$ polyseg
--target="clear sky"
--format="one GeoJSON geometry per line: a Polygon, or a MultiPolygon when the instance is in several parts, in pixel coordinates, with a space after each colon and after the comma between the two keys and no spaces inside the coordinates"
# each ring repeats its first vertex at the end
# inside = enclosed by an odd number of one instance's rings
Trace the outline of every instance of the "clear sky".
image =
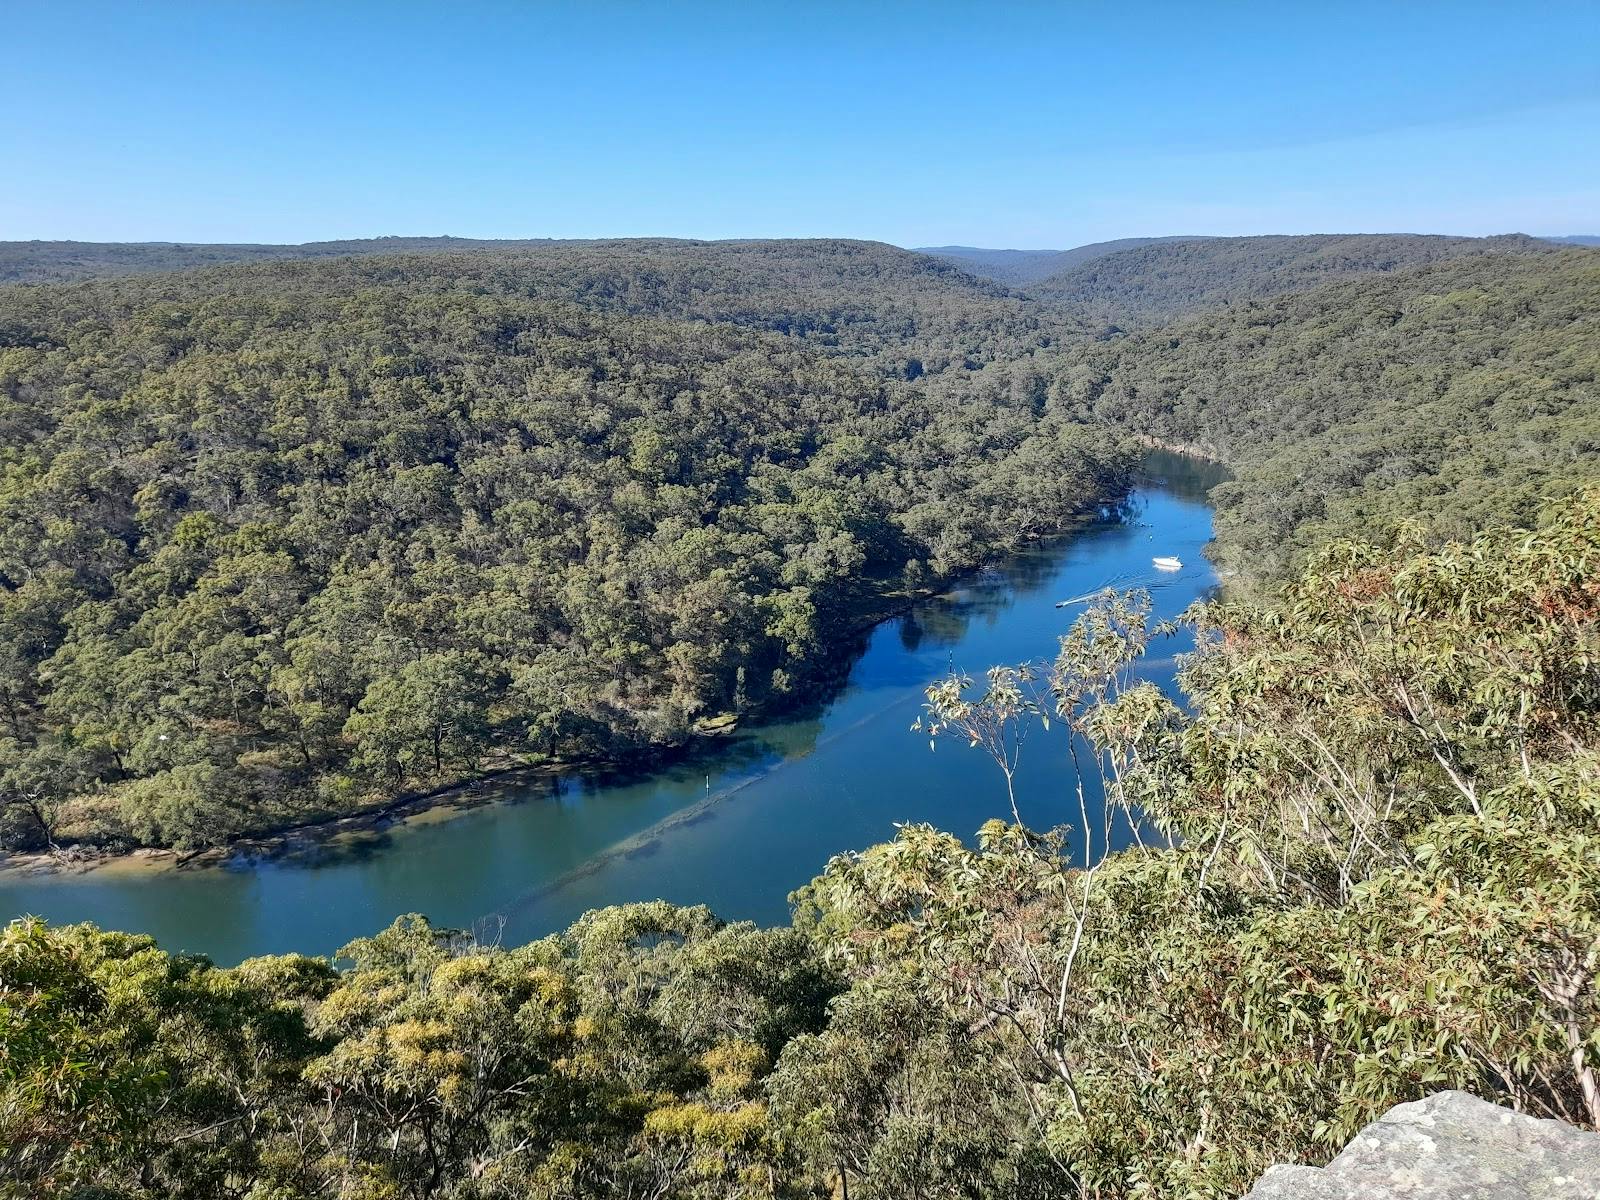
{"type": "Polygon", "coordinates": [[[900,243],[1056,247],[1130,235],[1339,231],[1600,233],[1600,0],[1499,3],[1316,0],[1081,3],[710,2],[436,3],[0,0],[4,71],[0,73],[0,239],[292,241],[402,233],[472,236],[856,236],[900,243]]]}

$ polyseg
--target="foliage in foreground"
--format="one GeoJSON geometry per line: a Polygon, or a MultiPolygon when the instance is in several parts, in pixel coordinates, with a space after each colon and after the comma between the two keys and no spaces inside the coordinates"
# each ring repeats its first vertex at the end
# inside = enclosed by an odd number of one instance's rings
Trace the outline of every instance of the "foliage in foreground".
{"type": "Polygon", "coordinates": [[[0,935],[0,1170],[13,1195],[868,1197],[1235,1196],[1271,1160],[1322,1160],[1377,1111],[1444,1086],[1463,1087],[1533,1112],[1600,1127],[1600,753],[1600,492],[1556,507],[1536,533],[1494,533],[1438,550],[1334,544],[1270,607],[1220,603],[1193,613],[1203,646],[1186,668],[1187,709],[1130,674],[1150,630],[1139,597],[1109,597],[1080,620],[1053,663],[994,672],[981,692],[960,680],[931,689],[925,727],[964,734],[1011,763],[1020,723],[1044,721],[1099,785],[1084,788],[1082,827],[1043,835],[994,821],[974,847],[924,826],[831,864],[798,898],[796,929],[763,931],[660,904],[597,911],[563,935],[511,951],[474,946],[412,918],[345,950],[346,970],[302,958],[256,959],[230,971],[164,954],[143,938],[18,922],[0,935]],[[1119,819],[1138,829],[1130,849],[1099,854],[1119,819]]]}
{"type": "Polygon", "coordinates": [[[1325,1157],[1392,1103],[1459,1086],[1539,1114],[1600,1127],[1600,764],[1600,493],[1558,507],[1539,533],[1498,533],[1436,551],[1335,544],[1269,609],[1223,603],[1192,613],[1205,645],[1183,675],[1194,708],[1186,712],[1149,685],[1114,685],[1109,700],[1083,704],[1086,662],[1111,668],[1138,633],[1138,610],[1121,606],[1129,621],[1086,621],[1093,634],[1029,681],[999,672],[980,696],[935,688],[932,718],[972,730],[1048,716],[1099,757],[1106,784],[1101,829],[1123,808],[1138,816],[1141,843],[1087,871],[1070,870],[1055,841],[994,822],[975,850],[926,826],[904,830],[895,842],[835,862],[810,889],[809,926],[859,990],[878,979],[915,980],[944,1011],[985,1032],[984,1051],[1031,1090],[1036,1110],[1022,1131],[1086,1194],[1236,1195],[1271,1161],[1325,1157]]]}
{"type": "Polygon", "coordinates": [[[146,938],[15,921],[0,937],[0,1195],[298,1196],[759,1195],[793,1170],[766,1116],[759,1081],[786,1042],[819,1028],[837,982],[797,932],[722,925],[705,911],[655,903],[592,912],[563,935],[510,951],[485,948],[412,916],[343,949],[346,970],[296,956],[251,960],[230,971],[163,953],[146,938]]]}

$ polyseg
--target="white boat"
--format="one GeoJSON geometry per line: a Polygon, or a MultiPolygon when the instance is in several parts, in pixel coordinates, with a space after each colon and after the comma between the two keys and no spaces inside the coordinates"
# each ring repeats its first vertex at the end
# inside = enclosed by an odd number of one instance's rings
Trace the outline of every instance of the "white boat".
{"type": "Polygon", "coordinates": [[[1153,564],[1157,569],[1169,571],[1173,571],[1181,569],[1183,565],[1180,559],[1175,556],[1159,556],[1152,559],[1153,564]]]}

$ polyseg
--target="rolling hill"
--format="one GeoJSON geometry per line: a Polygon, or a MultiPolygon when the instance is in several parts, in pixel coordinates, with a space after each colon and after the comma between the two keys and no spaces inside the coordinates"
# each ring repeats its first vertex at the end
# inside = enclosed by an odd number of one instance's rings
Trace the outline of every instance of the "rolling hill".
{"type": "Polygon", "coordinates": [[[1398,520],[1415,519],[1431,536],[1465,537],[1493,523],[1532,523],[1543,503],[1600,477],[1600,251],[1573,248],[1551,254],[1482,254],[1333,283],[1306,292],[1244,303],[1085,348],[1052,384],[1052,403],[1074,420],[1108,423],[1158,441],[1197,448],[1234,466],[1238,478],[1216,489],[1218,557],[1242,576],[1273,579],[1293,570],[1304,553],[1332,537],[1380,535],[1398,520]]]}
{"type": "Polygon", "coordinates": [[[341,256],[508,251],[560,244],[547,239],[511,240],[483,240],[448,237],[382,237],[293,244],[255,244],[146,242],[132,243],[61,241],[0,241],[0,283],[45,283],[184,270],[229,263],[337,257],[341,256]]]}
{"type": "Polygon", "coordinates": [[[1085,321],[1122,327],[1151,326],[1183,315],[1244,300],[1255,300],[1305,290],[1324,283],[1475,255],[1554,253],[1555,247],[1545,241],[1518,234],[1481,238],[1401,234],[1355,234],[1351,235],[1283,235],[1160,242],[1124,250],[1082,262],[1037,283],[1029,290],[1085,321]]]}

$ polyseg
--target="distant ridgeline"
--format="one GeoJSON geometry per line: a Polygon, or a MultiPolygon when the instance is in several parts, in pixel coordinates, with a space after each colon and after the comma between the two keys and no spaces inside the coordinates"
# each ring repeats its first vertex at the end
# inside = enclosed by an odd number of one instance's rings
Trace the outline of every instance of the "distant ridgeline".
{"type": "Polygon", "coordinates": [[[123,275],[178,271],[223,264],[359,256],[482,252],[503,254],[597,243],[554,239],[474,239],[450,237],[388,237],[352,239],[300,244],[106,243],[55,241],[0,242],[0,282],[62,282],[123,275]]]}
{"type": "Polygon", "coordinates": [[[1328,537],[1379,535],[1400,520],[1418,520],[1436,536],[1462,537],[1492,524],[1534,521],[1542,499],[1600,479],[1600,251],[1570,250],[1547,253],[1489,253],[1335,283],[1302,293],[1240,303],[1131,336],[1085,346],[1051,386],[1052,407],[1079,420],[1132,430],[1159,440],[1195,448],[1233,464],[1237,479],[1214,490],[1220,560],[1245,576],[1277,579],[1328,537]]]}
{"type": "Polygon", "coordinates": [[[1174,236],[1154,238],[1129,238],[1085,245],[1062,251],[995,250],[961,246],[919,248],[919,252],[948,261],[976,275],[987,278],[1027,291],[1033,285],[1081,264],[1115,253],[1157,243],[1205,240],[1199,237],[1174,236]]]}
{"type": "Polygon", "coordinates": [[[1029,289],[1039,297],[1056,302],[1090,323],[1121,328],[1156,325],[1189,313],[1306,290],[1327,283],[1385,273],[1431,263],[1485,255],[1555,253],[1556,246],[1524,235],[1478,238],[1413,235],[1302,235],[1165,241],[1091,259],[1038,281],[1029,289]]]}

